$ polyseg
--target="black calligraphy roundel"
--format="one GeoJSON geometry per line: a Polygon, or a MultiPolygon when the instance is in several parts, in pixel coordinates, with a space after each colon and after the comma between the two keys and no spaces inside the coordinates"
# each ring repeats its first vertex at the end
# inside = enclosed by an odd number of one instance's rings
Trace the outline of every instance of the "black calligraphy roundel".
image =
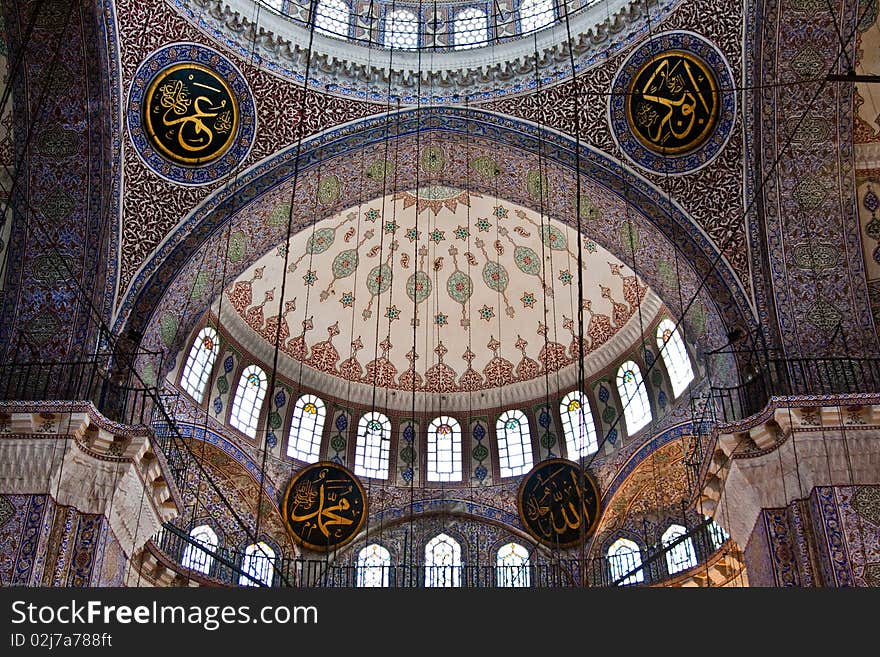
{"type": "Polygon", "coordinates": [[[600,498],[597,486],[591,475],[572,462],[565,459],[558,458],[543,461],[536,465],[522,481],[519,489],[518,508],[521,521],[532,537],[547,546],[564,548],[576,545],[594,532],[599,518],[600,498]]]}
{"type": "Polygon", "coordinates": [[[331,462],[319,462],[306,467],[295,474],[289,485],[284,497],[282,510],[285,523],[292,536],[306,548],[317,551],[329,551],[346,544],[356,536],[366,520],[367,504],[365,492],[358,478],[346,468],[331,462]]]}
{"type": "Polygon", "coordinates": [[[711,70],[699,57],[683,50],[668,50],[650,58],[640,67],[631,81],[627,92],[626,107],[627,121],[638,140],[649,150],[664,154],[679,154],[691,151],[700,146],[714,130],[720,113],[720,99],[717,79],[711,70]]]}
{"type": "Polygon", "coordinates": [[[149,86],[143,100],[143,124],[148,141],[161,155],[175,163],[187,166],[197,166],[207,164],[222,156],[234,142],[240,120],[238,102],[227,81],[210,67],[194,62],[188,62],[173,65],[161,71],[149,86]]]}

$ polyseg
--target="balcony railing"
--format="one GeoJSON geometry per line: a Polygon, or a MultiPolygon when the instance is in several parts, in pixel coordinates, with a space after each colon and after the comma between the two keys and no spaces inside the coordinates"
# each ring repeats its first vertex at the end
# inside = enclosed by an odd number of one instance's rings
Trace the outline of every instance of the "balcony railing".
{"type": "Polygon", "coordinates": [[[759,413],[765,407],[772,396],[834,395],[880,391],[880,358],[770,358],[765,360],[764,365],[756,370],[751,377],[739,386],[726,388],[712,387],[710,393],[717,419],[725,423],[734,422],[759,413]]]}
{"type": "Polygon", "coordinates": [[[728,538],[717,524],[706,521],[670,543],[656,547],[636,559],[631,555],[605,556],[588,560],[560,559],[520,566],[485,564],[446,565],[436,566],[397,564],[369,566],[318,559],[276,558],[270,560],[270,567],[253,561],[262,557],[247,556],[240,550],[203,545],[172,524],[168,524],[151,539],[154,546],[183,573],[211,582],[232,586],[240,585],[309,588],[329,588],[379,586],[393,588],[490,588],[523,587],[533,588],[604,587],[660,583],[671,576],[666,567],[666,556],[682,542],[691,540],[697,562],[695,568],[725,546],[728,538]],[[262,581],[254,574],[262,572],[270,574],[262,581]],[[185,560],[191,568],[180,565],[185,560]]]}

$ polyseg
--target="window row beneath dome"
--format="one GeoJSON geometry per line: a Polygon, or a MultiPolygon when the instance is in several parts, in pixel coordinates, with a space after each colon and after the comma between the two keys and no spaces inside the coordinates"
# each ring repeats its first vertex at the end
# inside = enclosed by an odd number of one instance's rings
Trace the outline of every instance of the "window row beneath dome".
{"type": "Polygon", "coordinates": [[[594,3],[598,0],[513,0],[490,3],[484,2],[438,4],[427,8],[416,3],[396,2],[378,2],[362,8],[355,0],[318,0],[314,6],[304,0],[262,0],[263,4],[295,21],[309,26],[314,25],[316,31],[335,37],[396,49],[412,50],[420,47],[466,49],[488,44],[494,39],[528,34],[549,26],[569,13],[594,3]]]}
{"type": "MultiPolygon", "coordinates": [[[[427,428],[426,471],[427,482],[459,482],[463,480],[462,455],[462,426],[455,417],[444,413],[432,419],[427,428]]],[[[354,458],[354,470],[356,474],[377,479],[388,479],[391,442],[391,421],[384,413],[369,410],[361,415],[358,422],[354,458]]],[[[289,425],[287,456],[312,464],[319,461],[327,412],[325,401],[313,394],[302,394],[295,402],[289,425]]],[[[514,408],[498,414],[495,423],[500,477],[518,476],[527,472],[533,467],[532,438],[528,418],[522,410],[514,408]]],[[[599,439],[587,395],[582,391],[573,390],[562,397],[558,407],[568,458],[575,460],[592,455],[599,450],[599,439]]],[[[267,373],[257,364],[249,364],[241,372],[228,416],[229,425],[255,440],[268,386],[267,373]]],[[[651,406],[641,368],[631,359],[617,367],[616,386],[623,408],[625,428],[631,436],[652,421],[651,406]]],[[[194,340],[180,378],[181,388],[201,405],[219,350],[219,335],[213,327],[205,326],[194,340]]],[[[657,325],[656,340],[669,377],[674,396],[680,396],[694,378],[690,358],[674,323],[668,318],[657,325]]]]}

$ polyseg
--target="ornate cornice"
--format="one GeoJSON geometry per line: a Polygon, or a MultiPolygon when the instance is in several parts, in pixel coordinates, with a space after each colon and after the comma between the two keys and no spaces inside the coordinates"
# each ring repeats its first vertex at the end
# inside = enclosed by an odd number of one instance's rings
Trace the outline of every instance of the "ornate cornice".
{"type": "MultiPolygon", "coordinates": [[[[400,99],[402,104],[441,104],[482,101],[528,92],[536,87],[536,68],[540,71],[542,85],[557,83],[572,76],[566,25],[558,23],[539,32],[492,46],[445,52],[390,51],[383,48],[373,48],[316,33],[311,40],[311,61],[309,55],[310,34],[308,30],[282,16],[267,12],[259,13],[259,23],[253,20],[252,0],[167,0],[181,15],[227,49],[254,60],[271,72],[302,84],[308,63],[309,85],[331,94],[381,102],[400,99]]],[[[610,7],[600,3],[584,9],[570,19],[575,69],[579,73],[606,60],[608,56],[633,44],[649,25],[655,26],[679,4],[678,0],[613,0],[610,7]]]]}

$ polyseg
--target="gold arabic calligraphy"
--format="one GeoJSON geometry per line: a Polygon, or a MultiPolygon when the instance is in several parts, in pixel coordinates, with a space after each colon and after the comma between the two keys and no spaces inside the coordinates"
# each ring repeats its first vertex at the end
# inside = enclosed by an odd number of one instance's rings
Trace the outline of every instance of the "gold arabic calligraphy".
{"type": "Polygon", "coordinates": [[[306,545],[314,549],[327,549],[340,546],[355,536],[364,518],[364,493],[358,481],[346,470],[334,464],[320,463],[305,469],[292,481],[285,498],[285,507],[288,526],[295,536],[306,545]]]}
{"type": "Polygon", "coordinates": [[[627,113],[631,128],[643,145],[652,150],[668,154],[682,153],[696,148],[708,137],[718,120],[717,81],[704,63],[689,53],[681,51],[669,51],[651,60],[642,67],[633,79],[627,103],[627,113]]]}
{"type": "Polygon", "coordinates": [[[238,117],[235,99],[225,81],[208,68],[192,63],[173,66],[161,73],[151,85],[146,97],[148,107],[145,115],[147,132],[157,149],[175,161],[185,164],[200,164],[209,162],[222,155],[232,142],[238,117]]]}
{"type": "Polygon", "coordinates": [[[594,485],[589,477],[585,475],[584,486],[580,482],[581,474],[573,463],[563,460],[552,460],[540,464],[523,482],[520,494],[520,513],[523,523],[534,537],[546,544],[556,546],[567,546],[575,544],[591,532],[598,515],[598,499],[594,485]]]}

